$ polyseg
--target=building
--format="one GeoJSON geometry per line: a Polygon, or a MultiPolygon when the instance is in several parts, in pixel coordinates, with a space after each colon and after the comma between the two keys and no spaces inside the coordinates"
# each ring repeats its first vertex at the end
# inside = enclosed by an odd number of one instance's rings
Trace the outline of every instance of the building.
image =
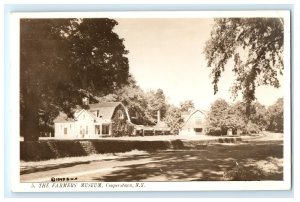
{"type": "Polygon", "coordinates": [[[135,126],[134,134],[138,136],[147,136],[164,135],[170,135],[170,129],[165,122],[161,121],[160,115],[160,111],[158,109],[157,114],[157,120],[156,125],[152,126],[136,125],[135,126]]]}
{"type": "Polygon", "coordinates": [[[88,104],[88,101],[83,100],[88,109],[78,108],[74,113],[73,118],[69,118],[66,114],[60,113],[54,121],[55,131],[54,138],[95,138],[111,136],[116,136],[131,135],[134,129],[134,125],[131,122],[129,115],[125,106],[120,102],[111,102],[92,104],[88,104]]]}
{"type": "Polygon", "coordinates": [[[183,113],[182,116],[184,120],[184,124],[180,132],[179,131],[179,135],[201,135],[205,134],[205,116],[206,116],[204,112],[200,110],[194,110],[194,111],[186,113],[183,113]]]}

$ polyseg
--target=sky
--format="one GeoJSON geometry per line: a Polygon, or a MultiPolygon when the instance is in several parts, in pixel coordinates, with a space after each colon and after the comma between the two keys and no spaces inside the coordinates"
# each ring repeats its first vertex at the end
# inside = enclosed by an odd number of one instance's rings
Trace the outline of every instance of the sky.
{"type": "MultiPolygon", "coordinates": [[[[213,23],[213,19],[209,18],[188,19],[184,18],[179,19],[173,18],[166,19],[154,18],[137,18],[123,19],[116,19],[119,23],[114,30],[119,36],[125,40],[124,42],[126,49],[130,51],[128,55],[130,72],[135,78],[139,86],[146,91],[159,89],[163,90],[169,102],[178,106],[180,102],[187,100],[193,100],[196,108],[207,110],[213,102],[218,98],[222,98],[230,102],[235,102],[231,97],[230,88],[234,79],[234,75],[231,69],[233,63],[229,62],[226,66],[218,85],[219,89],[218,93],[214,96],[213,91],[212,78],[209,77],[210,73],[203,51],[205,43],[210,37],[210,33],[213,23]]],[[[258,87],[256,93],[257,100],[262,104],[267,105],[272,105],[278,98],[283,96],[283,88],[276,89],[272,87],[258,87]]],[[[283,77],[279,79],[283,82],[283,77]]],[[[241,96],[236,99],[241,99],[241,96]]]]}

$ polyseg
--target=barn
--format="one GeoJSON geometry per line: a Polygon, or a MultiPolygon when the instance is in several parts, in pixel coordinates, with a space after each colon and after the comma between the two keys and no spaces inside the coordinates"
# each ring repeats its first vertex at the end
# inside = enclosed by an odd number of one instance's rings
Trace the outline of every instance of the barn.
{"type": "Polygon", "coordinates": [[[182,128],[180,132],[179,131],[179,135],[204,135],[205,133],[205,114],[203,111],[199,110],[195,110],[186,114],[188,113],[183,114],[182,116],[184,119],[184,123],[182,128]]]}
{"type": "Polygon", "coordinates": [[[79,108],[73,113],[73,118],[69,118],[66,114],[60,113],[54,121],[55,131],[54,138],[68,138],[72,139],[77,138],[97,138],[115,136],[131,135],[134,129],[134,125],[131,122],[129,115],[125,106],[120,102],[104,102],[106,103],[87,104],[87,109],[79,108]]]}

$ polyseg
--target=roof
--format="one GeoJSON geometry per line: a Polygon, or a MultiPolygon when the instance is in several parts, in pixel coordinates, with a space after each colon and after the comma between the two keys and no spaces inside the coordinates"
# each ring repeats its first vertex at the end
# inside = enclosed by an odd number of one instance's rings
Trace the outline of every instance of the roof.
{"type": "Polygon", "coordinates": [[[202,128],[204,124],[204,122],[198,123],[192,123],[188,121],[192,118],[192,116],[198,112],[202,113],[205,117],[206,115],[202,110],[196,109],[198,110],[195,110],[188,115],[183,127],[184,128],[202,128]]]}
{"type": "Polygon", "coordinates": [[[161,121],[157,123],[154,127],[154,128],[159,129],[164,129],[168,130],[169,128],[167,124],[165,122],[161,121]]]}
{"type": "Polygon", "coordinates": [[[186,121],[191,113],[192,112],[186,111],[182,112],[181,113],[181,117],[186,121]]]}
{"type": "Polygon", "coordinates": [[[116,107],[123,104],[120,102],[103,102],[105,103],[89,104],[90,109],[88,110],[92,112],[97,111],[99,111],[99,117],[107,120],[112,118],[114,112],[116,107]]]}
{"type": "Polygon", "coordinates": [[[86,112],[96,121],[107,122],[111,121],[111,119],[115,111],[116,107],[117,107],[120,105],[124,107],[128,118],[130,122],[130,119],[128,113],[124,105],[120,102],[102,102],[104,103],[89,104],[89,110],[82,109],[78,105],[76,109],[77,109],[74,113],[75,119],[69,118],[65,113],[61,112],[59,114],[55,119],[54,122],[62,123],[69,122],[74,122],[75,120],[81,113],[86,112]],[[92,112],[98,111],[97,112],[98,117],[92,112]]]}
{"type": "Polygon", "coordinates": [[[114,108],[123,103],[119,102],[103,102],[101,103],[89,104],[90,109],[91,109],[95,108],[94,109],[106,107],[114,107],[114,108]]]}
{"type": "Polygon", "coordinates": [[[55,124],[56,122],[61,123],[73,122],[75,121],[74,119],[67,116],[68,115],[62,112],[59,112],[59,114],[53,121],[55,124]]]}

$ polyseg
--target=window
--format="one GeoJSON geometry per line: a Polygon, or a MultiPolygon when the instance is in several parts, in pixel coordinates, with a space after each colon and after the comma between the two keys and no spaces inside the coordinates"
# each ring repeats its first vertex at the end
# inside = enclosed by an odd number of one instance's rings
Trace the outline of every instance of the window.
{"type": "Polygon", "coordinates": [[[102,125],[102,134],[108,135],[109,133],[109,125],[102,125]]]}
{"type": "Polygon", "coordinates": [[[202,128],[194,128],[195,132],[201,133],[202,132],[202,128]]]}
{"type": "Polygon", "coordinates": [[[118,110],[117,113],[117,118],[120,119],[124,119],[124,115],[122,111],[120,110],[118,110]]]}
{"type": "Polygon", "coordinates": [[[67,135],[67,128],[64,128],[64,135],[67,135]]]}
{"type": "Polygon", "coordinates": [[[96,134],[100,134],[100,125],[95,125],[95,132],[96,134]]]}
{"type": "Polygon", "coordinates": [[[86,134],[88,134],[88,126],[86,126],[86,134]]]}

